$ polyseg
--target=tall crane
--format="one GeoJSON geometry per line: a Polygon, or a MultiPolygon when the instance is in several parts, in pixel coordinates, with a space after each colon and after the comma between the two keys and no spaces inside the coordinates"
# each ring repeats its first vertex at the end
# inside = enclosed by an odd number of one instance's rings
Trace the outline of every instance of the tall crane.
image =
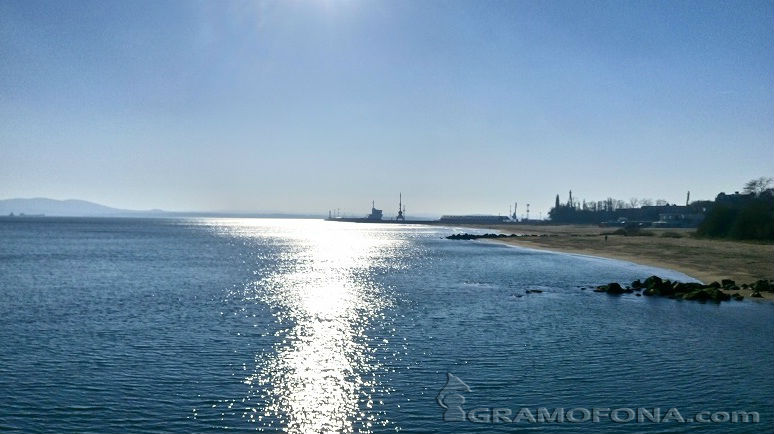
{"type": "Polygon", "coordinates": [[[402,193],[399,193],[399,207],[398,214],[396,218],[396,220],[398,220],[405,221],[405,217],[404,215],[405,211],[405,207],[403,207],[402,202],[402,193]]]}

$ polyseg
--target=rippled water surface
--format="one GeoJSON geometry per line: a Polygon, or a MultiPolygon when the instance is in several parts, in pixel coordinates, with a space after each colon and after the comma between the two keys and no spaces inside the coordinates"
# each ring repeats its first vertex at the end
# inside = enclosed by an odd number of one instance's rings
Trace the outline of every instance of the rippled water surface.
{"type": "Polygon", "coordinates": [[[190,220],[5,218],[0,223],[0,431],[53,432],[209,432],[220,431],[361,432],[515,431],[628,432],[771,432],[774,427],[774,304],[748,301],[716,305],[631,296],[609,296],[579,289],[611,281],[629,281],[653,274],[689,281],[683,274],[616,261],[527,250],[482,242],[444,240],[455,228],[337,223],[312,220],[202,219],[190,220]],[[476,408],[589,408],[677,408],[686,419],[700,411],[757,411],[762,419],[758,424],[613,423],[609,421],[560,424],[444,421],[446,399],[440,394],[449,372],[469,386],[459,406],[467,412],[476,408]]]}

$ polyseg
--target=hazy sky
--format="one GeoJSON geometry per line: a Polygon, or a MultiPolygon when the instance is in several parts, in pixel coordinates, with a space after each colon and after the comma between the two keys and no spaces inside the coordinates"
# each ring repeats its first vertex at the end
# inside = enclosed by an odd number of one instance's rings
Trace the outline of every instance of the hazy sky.
{"type": "Polygon", "coordinates": [[[0,1],[0,198],[25,197],[80,198],[118,207],[140,209],[320,212],[337,207],[360,215],[368,212],[372,198],[391,215],[402,191],[410,213],[507,213],[509,202],[532,203],[533,217],[549,209],[556,193],[591,199],[645,197],[683,203],[687,189],[695,200],[738,189],[750,178],[774,174],[774,8],[771,1],[415,1],[284,1],[280,2],[176,1],[0,1]]]}

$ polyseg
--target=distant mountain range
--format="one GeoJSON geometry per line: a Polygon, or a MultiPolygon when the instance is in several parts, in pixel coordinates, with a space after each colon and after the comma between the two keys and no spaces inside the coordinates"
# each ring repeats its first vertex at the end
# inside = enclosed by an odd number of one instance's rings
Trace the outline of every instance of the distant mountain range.
{"type": "Polygon", "coordinates": [[[59,200],[44,198],[15,198],[0,200],[0,217],[7,216],[12,213],[17,216],[21,214],[32,216],[36,215],[70,217],[253,217],[276,218],[322,218],[324,215],[306,214],[271,213],[211,212],[170,212],[157,209],[149,210],[129,210],[110,207],[96,203],[77,199],[59,200]]]}
{"type": "Polygon", "coordinates": [[[108,217],[131,216],[161,216],[166,213],[161,210],[137,211],[114,208],[95,203],[77,199],[59,200],[44,198],[17,198],[11,199],[0,200],[0,215],[4,215],[15,214],[55,216],[101,216],[108,217]]]}

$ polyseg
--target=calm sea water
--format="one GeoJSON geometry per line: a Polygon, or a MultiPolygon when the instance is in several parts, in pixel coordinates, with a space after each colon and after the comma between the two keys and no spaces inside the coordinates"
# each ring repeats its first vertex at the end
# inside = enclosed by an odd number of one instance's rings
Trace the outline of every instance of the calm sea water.
{"type": "Polygon", "coordinates": [[[617,261],[533,251],[480,242],[444,240],[454,228],[336,223],[308,220],[218,219],[171,220],[38,218],[0,220],[0,431],[55,432],[375,431],[380,432],[496,431],[591,432],[771,432],[774,425],[774,305],[752,301],[705,304],[628,295],[617,297],[579,289],[611,281],[627,281],[652,275],[689,280],[685,275],[617,261]],[[759,424],[707,423],[613,423],[609,418],[577,423],[509,423],[502,417],[487,423],[486,410],[475,411],[481,423],[446,421],[439,401],[453,410],[495,409],[548,408],[660,408],[663,414],[674,406],[686,420],[699,412],[757,411],[759,424]],[[443,391],[449,372],[468,386],[443,391]]]}

